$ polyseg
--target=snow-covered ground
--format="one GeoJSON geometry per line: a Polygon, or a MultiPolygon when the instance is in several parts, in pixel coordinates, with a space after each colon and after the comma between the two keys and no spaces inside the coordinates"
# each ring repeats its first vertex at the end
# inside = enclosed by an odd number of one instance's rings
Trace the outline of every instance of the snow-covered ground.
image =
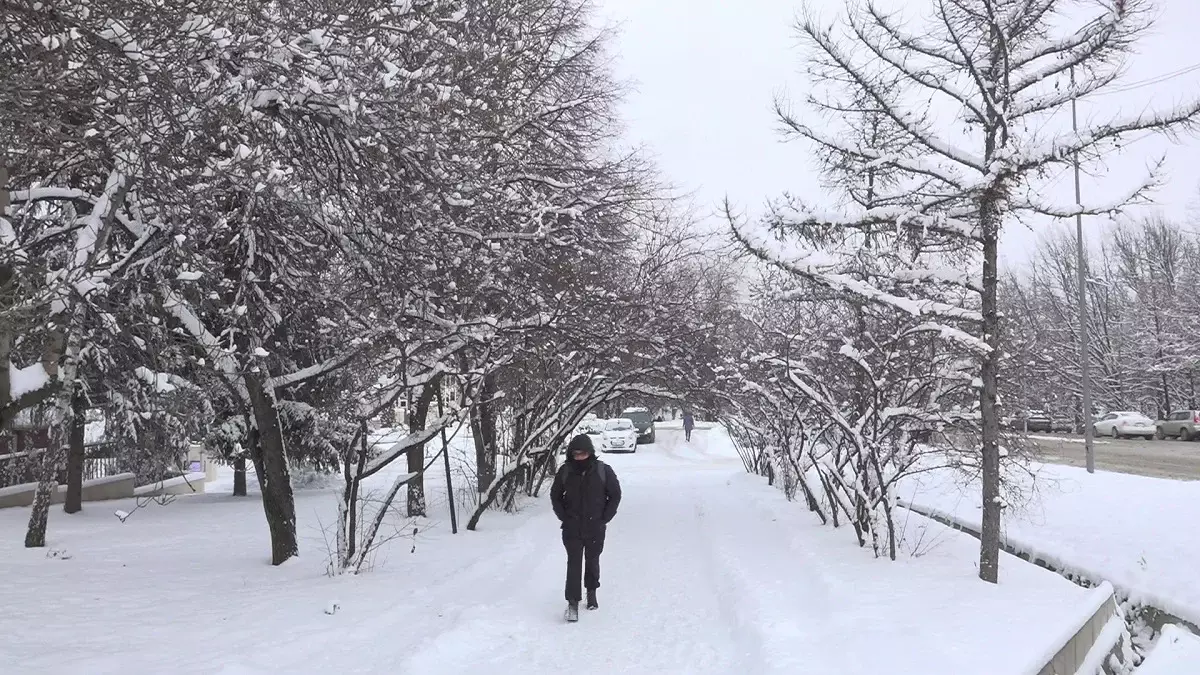
{"type": "MultiPolygon", "coordinates": [[[[1034,465],[1034,475],[1020,480],[1027,497],[1012,504],[1004,522],[1007,541],[1064,569],[1077,572],[1095,581],[1108,580],[1134,602],[1150,604],[1200,625],[1200,538],[1195,534],[1200,518],[1200,483],[1100,472],[1090,475],[1083,469],[1053,465],[1034,465]]],[[[931,508],[978,528],[980,520],[979,483],[963,484],[948,472],[935,472],[908,479],[900,496],[919,506],[931,508]]]]}
{"type": "Polygon", "coordinates": [[[431,518],[415,522],[418,534],[391,542],[370,572],[356,577],[326,577],[326,527],[334,521],[335,501],[330,489],[299,490],[296,497],[303,555],[279,568],[269,567],[267,534],[259,501],[212,492],[138,510],[123,524],[111,514],[132,502],[90,503],[74,517],[53,509],[47,550],[20,548],[27,509],[0,510],[0,662],[3,672],[86,675],[145,673],[513,673],[836,673],[840,675],[1013,675],[1037,672],[1091,599],[1088,592],[1051,573],[1006,555],[998,587],[979,582],[973,563],[978,547],[972,539],[915,516],[907,519],[906,552],[899,562],[880,561],[855,545],[851,531],[821,527],[804,509],[758,478],[746,475],[723,430],[700,431],[687,445],[680,432],[659,428],[659,443],[635,454],[604,457],[622,479],[625,497],[604,552],[600,611],[586,612],[577,626],[562,623],[563,552],[556,523],[545,498],[514,514],[488,513],[477,531],[450,535],[444,491],[431,479],[431,518]]]}
{"type": "Polygon", "coordinates": [[[1137,671],[1137,675],[1194,675],[1198,672],[1197,667],[1200,662],[1200,638],[1174,625],[1167,625],[1153,650],[1137,671]]]}

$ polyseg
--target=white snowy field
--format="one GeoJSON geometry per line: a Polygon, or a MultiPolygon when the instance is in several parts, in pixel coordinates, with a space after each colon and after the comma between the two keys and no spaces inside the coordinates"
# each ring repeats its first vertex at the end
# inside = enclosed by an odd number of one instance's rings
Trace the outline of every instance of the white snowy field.
{"type": "MultiPolygon", "coordinates": [[[[1200,559],[1200,536],[1196,536],[1196,525],[1200,520],[1200,483],[1098,471],[1090,475],[1083,469],[1054,465],[1034,464],[1032,480],[1028,475],[1019,482],[1027,497],[1011,505],[1004,522],[1007,541],[1064,569],[1077,572],[1095,581],[1106,580],[1130,596],[1131,601],[1148,603],[1200,625],[1200,573],[1195,562],[1200,559]]],[[[926,473],[907,480],[900,496],[919,506],[933,509],[976,527],[980,524],[979,483],[964,484],[949,472],[926,473]]]]}
{"type": "Polygon", "coordinates": [[[296,493],[302,556],[278,568],[269,567],[266,529],[258,500],[211,493],[139,510],[122,525],[111,513],[130,502],[90,503],[74,517],[53,509],[47,550],[21,548],[27,509],[0,510],[0,662],[3,673],[92,675],[142,673],[518,673],[837,673],[841,675],[1022,675],[1036,672],[1062,641],[1064,629],[1089,612],[1090,593],[1045,570],[1005,556],[998,587],[976,579],[974,540],[918,517],[908,518],[906,551],[897,563],[877,559],[855,545],[851,531],[821,527],[802,507],[744,471],[720,428],[697,433],[688,445],[679,432],[660,428],[658,443],[631,455],[604,456],[621,478],[625,496],[602,557],[601,608],[569,626],[562,621],[564,560],[557,526],[545,497],[514,515],[489,513],[477,532],[449,533],[444,492],[431,494],[432,519],[419,521],[417,537],[392,541],[371,571],[357,577],[327,578],[323,524],[333,523],[336,502],[330,490],[306,490],[296,493]]]}

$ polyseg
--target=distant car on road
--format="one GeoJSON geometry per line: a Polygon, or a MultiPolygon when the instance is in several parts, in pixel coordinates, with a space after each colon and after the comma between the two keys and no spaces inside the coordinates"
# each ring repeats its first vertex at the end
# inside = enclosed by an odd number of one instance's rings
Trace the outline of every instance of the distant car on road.
{"type": "Polygon", "coordinates": [[[605,423],[601,443],[601,450],[608,453],[621,452],[636,452],[637,448],[638,431],[632,420],[623,417],[609,420],[605,423]]]}
{"type": "Polygon", "coordinates": [[[1156,437],[1160,439],[1173,436],[1182,441],[1189,441],[1195,439],[1200,439],[1200,410],[1173,411],[1165,420],[1156,421],[1156,437]]]}
{"type": "Polygon", "coordinates": [[[1019,412],[1014,416],[1007,419],[1008,426],[1014,430],[1018,431],[1035,432],[1050,432],[1054,430],[1054,423],[1050,415],[1045,411],[1038,409],[1034,409],[1024,412],[1019,412]]]}
{"type": "Polygon", "coordinates": [[[1094,435],[1107,435],[1117,439],[1132,436],[1139,436],[1149,440],[1153,439],[1157,432],[1156,423],[1142,413],[1134,411],[1114,411],[1106,414],[1093,424],[1094,435]]]}
{"type": "Polygon", "coordinates": [[[637,443],[655,443],[655,425],[654,420],[649,410],[644,407],[632,407],[624,409],[619,417],[630,420],[637,430],[637,443]]]}
{"type": "Polygon", "coordinates": [[[583,418],[574,430],[574,434],[601,435],[604,428],[604,420],[600,420],[595,414],[589,413],[583,418]]]}

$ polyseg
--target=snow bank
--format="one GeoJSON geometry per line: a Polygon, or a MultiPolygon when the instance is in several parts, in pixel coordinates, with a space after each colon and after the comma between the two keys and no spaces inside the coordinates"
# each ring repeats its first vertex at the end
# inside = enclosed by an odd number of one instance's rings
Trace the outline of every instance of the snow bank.
{"type": "MultiPolygon", "coordinates": [[[[1200,625],[1200,588],[1194,562],[1200,559],[1200,537],[1191,535],[1200,519],[1200,482],[1186,482],[1098,471],[1090,475],[1082,469],[1052,465],[1034,465],[1034,478],[1021,480],[1022,492],[1031,496],[1025,503],[1013,503],[1005,520],[1005,535],[1009,543],[1066,571],[1075,572],[1094,581],[1108,580],[1134,603],[1151,605],[1200,625]]],[[[900,497],[918,506],[940,512],[977,528],[980,524],[980,495],[978,481],[960,485],[961,478],[945,470],[910,478],[900,487],[900,497]]]]}
{"type": "Polygon", "coordinates": [[[1175,625],[1166,625],[1153,649],[1137,671],[1137,675],[1195,675],[1200,672],[1200,638],[1175,625]]]}
{"type": "MultiPolygon", "coordinates": [[[[1099,586],[1089,590],[1086,598],[1070,609],[1070,613],[1064,612],[1062,621],[1053,632],[1047,634],[1040,641],[1044,647],[1033,655],[1023,672],[1029,675],[1038,675],[1047,663],[1085,627],[1105,604],[1111,602],[1113,589],[1110,584],[1104,583],[1099,586]]],[[[1108,641],[1108,649],[1103,650],[1106,655],[1114,642],[1108,641]]]]}
{"type": "Polygon", "coordinates": [[[206,476],[205,472],[192,472],[187,474],[145,485],[136,487],[134,491],[135,496],[150,496],[168,492],[175,494],[175,490],[179,488],[188,488],[180,491],[185,493],[194,491],[198,493],[204,491],[206,476]]]}
{"type": "Polygon", "coordinates": [[[10,496],[27,492],[36,489],[37,484],[35,481],[31,483],[23,483],[0,488],[0,499],[10,496]]]}

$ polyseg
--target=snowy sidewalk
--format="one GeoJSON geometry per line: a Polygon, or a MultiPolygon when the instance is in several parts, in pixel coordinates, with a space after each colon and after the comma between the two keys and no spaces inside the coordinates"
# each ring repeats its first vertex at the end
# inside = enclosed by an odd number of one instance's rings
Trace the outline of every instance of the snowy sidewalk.
{"type": "Polygon", "coordinates": [[[18,548],[25,509],[0,513],[0,592],[8,610],[0,619],[0,662],[16,673],[319,673],[608,673],[802,673],[850,675],[1017,675],[1035,671],[1087,594],[1061,577],[1006,556],[1000,586],[988,586],[975,578],[973,540],[924,520],[908,522],[908,537],[922,554],[894,563],[873,558],[854,544],[852,531],[820,527],[804,509],[758,479],[744,474],[726,436],[719,428],[684,443],[681,433],[660,429],[659,443],[632,455],[604,456],[623,481],[625,500],[610,530],[602,565],[601,608],[569,626],[562,621],[564,560],[557,524],[544,499],[517,516],[489,513],[478,532],[451,536],[439,521],[414,542],[396,541],[374,571],[357,578],[325,578],[318,522],[332,523],[335,499],[328,492],[306,492],[297,499],[305,555],[277,570],[264,564],[265,527],[258,502],[206,495],[139,512],[123,526],[101,509],[88,509],[82,519],[52,516],[51,545],[66,545],[73,557],[63,561],[18,548]],[[323,611],[334,601],[340,608],[333,616],[323,611]]]}
{"type": "MultiPolygon", "coordinates": [[[[1036,464],[1034,480],[1025,475],[1019,479],[1024,498],[1015,499],[1005,519],[1004,532],[1008,542],[1058,567],[1095,581],[1106,580],[1135,602],[1150,604],[1193,623],[1200,624],[1200,585],[1197,581],[1196,561],[1200,558],[1200,538],[1193,533],[1200,518],[1200,482],[1170,480],[1098,471],[1094,475],[1077,468],[1036,464]]],[[[976,528],[980,522],[980,494],[977,480],[965,485],[950,471],[934,471],[906,480],[899,495],[917,506],[932,509],[976,528]]]]}

